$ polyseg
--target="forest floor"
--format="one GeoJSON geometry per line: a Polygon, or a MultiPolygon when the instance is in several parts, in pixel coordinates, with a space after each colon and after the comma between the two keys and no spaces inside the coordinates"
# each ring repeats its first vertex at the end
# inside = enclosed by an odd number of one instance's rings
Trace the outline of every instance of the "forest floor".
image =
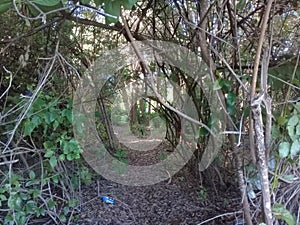
{"type": "Polygon", "coordinates": [[[216,224],[220,225],[224,224],[240,224],[234,222],[242,221],[241,207],[239,195],[234,189],[216,193],[207,190],[206,196],[201,196],[199,188],[199,182],[195,179],[189,179],[178,173],[171,183],[163,182],[149,186],[132,187],[119,184],[103,179],[96,180],[90,185],[83,188],[82,193],[82,203],[80,207],[79,219],[71,224],[110,225],[140,225],[144,224],[155,225],[178,225],[185,224],[189,225],[204,224],[216,224]],[[102,203],[101,196],[109,196],[115,200],[115,204],[102,203]],[[205,223],[200,223],[209,219],[227,213],[233,213],[227,216],[223,216],[205,223]]]}
{"type": "MultiPolygon", "coordinates": [[[[205,187],[201,185],[200,178],[191,173],[188,165],[170,179],[150,186],[127,186],[110,181],[100,177],[94,180],[91,185],[83,187],[80,193],[81,203],[78,209],[78,219],[71,224],[110,225],[142,225],[146,224],[153,225],[181,225],[185,224],[189,225],[206,224],[243,224],[236,221],[243,221],[241,211],[242,207],[238,189],[232,185],[228,187],[224,187],[215,183],[214,187],[205,187]],[[107,196],[115,200],[115,204],[104,203],[100,200],[102,196],[107,196]],[[225,215],[206,222],[205,221],[223,214],[225,215]]],[[[159,139],[151,137],[137,140],[137,138],[129,135],[118,135],[126,133],[125,128],[115,127],[115,132],[122,144],[132,149],[141,149],[146,150],[152,148],[155,150],[142,152],[132,151],[127,152],[128,159],[130,164],[141,165],[145,165],[153,163],[161,159],[162,152],[168,152],[171,146],[161,142],[159,139]]]]}

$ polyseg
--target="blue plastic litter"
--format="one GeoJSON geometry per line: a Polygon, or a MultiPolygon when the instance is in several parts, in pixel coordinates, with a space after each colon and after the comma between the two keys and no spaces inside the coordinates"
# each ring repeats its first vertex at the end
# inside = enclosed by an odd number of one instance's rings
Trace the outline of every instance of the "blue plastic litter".
{"type": "Polygon", "coordinates": [[[115,204],[115,203],[114,199],[110,198],[106,196],[102,196],[101,200],[102,198],[102,202],[110,204],[115,204]]]}

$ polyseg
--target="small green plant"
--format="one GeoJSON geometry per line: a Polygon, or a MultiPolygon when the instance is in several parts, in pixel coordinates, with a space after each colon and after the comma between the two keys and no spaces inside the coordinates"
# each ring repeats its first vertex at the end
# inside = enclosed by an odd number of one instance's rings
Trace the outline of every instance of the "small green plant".
{"type": "Polygon", "coordinates": [[[120,150],[117,150],[114,154],[115,157],[120,161],[124,163],[128,163],[126,150],[122,149],[118,149],[120,150]]]}
{"type": "Polygon", "coordinates": [[[41,140],[46,151],[44,157],[49,159],[49,163],[53,169],[56,165],[58,160],[64,161],[66,159],[70,161],[73,160],[79,159],[82,152],[82,150],[77,142],[73,137],[72,128],[72,105],[71,100],[67,100],[64,102],[59,102],[59,99],[42,93],[34,103],[30,110],[24,123],[24,136],[31,136],[35,140],[39,140],[43,137],[46,139],[41,140]],[[62,105],[65,107],[62,109],[62,105]]]}
{"type": "Polygon", "coordinates": [[[168,157],[168,153],[165,151],[164,151],[160,153],[159,157],[161,161],[166,159],[168,157]]]}
{"type": "Polygon", "coordinates": [[[126,150],[122,149],[118,150],[114,153],[115,158],[117,158],[112,161],[113,167],[113,168],[117,173],[121,174],[125,172],[127,167],[128,162],[126,150]],[[121,161],[121,165],[120,163],[121,161]]]}
{"type": "Polygon", "coordinates": [[[272,212],[274,216],[278,219],[283,220],[289,225],[294,225],[296,224],[295,219],[292,215],[284,206],[285,205],[279,204],[275,204],[272,208],[272,212]]]}
{"type": "Polygon", "coordinates": [[[300,159],[299,155],[300,151],[300,103],[296,103],[295,105],[294,103],[294,109],[292,115],[288,119],[284,121],[286,132],[287,130],[288,137],[285,137],[285,140],[280,143],[279,146],[279,154],[280,158],[284,158],[288,157],[292,159],[297,161],[298,166],[300,166],[300,159]]]}
{"type": "Polygon", "coordinates": [[[78,170],[76,174],[72,174],[70,175],[71,179],[71,182],[74,188],[79,188],[80,184],[84,184],[87,185],[91,184],[92,180],[92,179],[94,175],[86,166],[79,166],[78,170]]]}
{"type": "Polygon", "coordinates": [[[74,189],[78,188],[80,184],[89,184],[92,178],[92,174],[87,167],[83,166],[81,158],[81,154],[82,150],[73,136],[73,129],[72,103],[71,99],[65,98],[56,98],[55,94],[47,93],[40,93],[37,98],[31,106],[20,128],[19,132],[26,143],[36,147],[33,151],[34,154],[28,153],[24,157],[30,169],[25,172],[19,173],[8,171],[2,171],[5,176],[0,177],[0,199],[1,217],[5,225],[19,225],[28,223],[33,218],[49,216],[57,222],[63,224],[72,219],[71,214],[78,200],[68,197],[73,195],[61,196],[57,197],[56,193],[64,186],[64,192],[73,191],[66,188],[72,185],[74,189]],[[68,171],[70,166],[75,166],[76,172],[72,173],[68,171]],[[74,163],[66,165],[67,161],[73,161],[74,163]]]}
{"type": "Polygon", "coordinates": [[[202,184],[199,188],[199,196],[201,201],[205,201],[207,198],[207,192],[205,188],[204,186],[203,188],[202,184]]]}

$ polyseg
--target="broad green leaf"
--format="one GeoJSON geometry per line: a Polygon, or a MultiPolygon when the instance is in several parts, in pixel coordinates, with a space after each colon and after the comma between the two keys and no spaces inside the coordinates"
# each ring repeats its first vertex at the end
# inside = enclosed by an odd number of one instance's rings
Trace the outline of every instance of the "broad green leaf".
{"type": "Polygon", "coordinates": [[[295,126],[287,126],[288,135],[289,135],[292,140],[295,140],[296,136],[295,135],[295,126]]]}
{"type": "MultiPolygon", "coordinates": [[[[45,0],[47,1],[41,0],[34,0],[32,1],[36,6],[32,6],[34,5],[28,3],[27,6],[27,7],[32,15],[35,16],[36,16],[40,15],[40,11],[35,8],[37,7],[44,12],[47,12],[59,9],[60,8],[64,6],[60,0],[45,0]]],[[[47,100],[46,96],[45,97],[47,100]]]]}
{"type": "Polygon", "coordinates": [[[213,85],[213,89],[214,91],[219,90],[223,87],[221,86],[219,80],[216,80],[213,85]]]}
{"type": "Polygon", "coordinates": [[[64,161],[65,160],[65,156],[66,155],[62,154],[60,155],[59,156],[59,160],[64,161]]]}
{"type": "Polygon", "coordinates": [[[65,215],[61,214],[59,217],[61,222],[63,222],[63,223],[67,221],[67,219],[65,215]]]}
{"type": "Polygon", "coordinates": [[[48,201],[48,205],[49,209],[53,209],[56,205],[56,202],[54,200],[50,199],[48,201]]]}
{"type": "Polygon", "coordinates": [[[236,98],[235,94],[234,94],[230,92],[231,93],[228,93],[226,98],[227,110],[230,115],[233,115],[235,110],[235,106],[236,98]]]}
{"type": "Polygon", "coordinates": [[[271,132],[272,138],[275,139],[280,137],[281,135],[280,128],[279,130],[278,126],[272,125],[271,132]]]}
{"type": "Polygon", "coordinates": [[[86,5],[90,4],[90,0],[81,0],[81,3],[86,5]]]}
{"type": "Polygon", "coordinates": [[[33,123],[29,120],[27,120],[24,125],[24,136],[30,135],[33,131],[35,127],[35,124],[33,123]]]}
{"type": "Polygon", "coordinates": [[[5,12],[13,6],[13,4],[11,0],[5,0],[7,1],[2,1],[0,4],[0,13],[4,13],[5,12]]]}
{"type": "Polygon", "coordinates": [[[36,176],[35,177],[35,172],[31,170],[29,173],[29,177],[30,179],[34,179],[36,176]]]}
{"type": "Polygon", "coordinates": [[[72,111],[69,109],[65,109],[62,111],[62,115],[67,118],[69,122],[72,122],[72,111]]]}
{"type": "Polygon", "coordinates": [[[2,201],[6,201],[7,199],[7,197],[5,195],[1,194],[0,195],[0,200],[2,201]]]}
{"type": "Polygon", "coordinates": [[[96,0],[94,1],[97,8],[98,7],[101,5],[103,5],[101,4],[105,1],[103,0],[96,0]]]}
{"type": "Polygon", "coordinates": [[[130,10],[131,10],[133,6],[137,1],[138,0],[123,0],[122,5],[123,5],[125,9],[130,10]]]}
{"type": "Polygon", "coordinates": [[[203,127],[202,127],[198,130],[198,134],[196,134],[195,138],[197,139],[203,136],[205,136],[209,135],[209,131],[203,127]]]}
{"type": "Polygon", "coordinates": [[[6,215],[5,220],[5,222],[10,224],[14,224],[14,219],[12,215],[11,214],[7,214],[9,215],[6,215]],[[13,223],[10,223],[11,222],[13,223]]]}
{"type": "Polygon", "coordinates": [[[34,191],[33,189],[32,195],[33,199],[37,198],[40,194],[41,191],[39,189],[35,189],[34,191]]]}
{"type": "Polygon", "coordinates": [[[42,6],[55,6],[57,5],[62,1],[58,0],[32,0],[31,2],[38,4],[42,6]]]}
{"type": "Polygon", "coordinates": [[[37,115],[34,115],[31,120],[31,122],[35,125],[33,126],[37,127],[42,123],[42,119],[37,115]]]}
{"type": "Polygon", "coordinates": [[[296,110],[300,113],[300,103],[298,101],[297,103],[293,105],[296,110]]]}
{"type": "Polygon", "coordinates": [[[296,135],[300,136],[300,125],[299,123],[296,127],[296,135]]]}
{"type": "Polygon", "coordinates": [[[295,220],[291,213],[286,209],[284,207],[282,204],[274,204],[274,206],[272,208],[273,215],[278,219],[282,219],[283,220],[289,225],[295,225],[295,220]]]}
{"type": "Polygon", "coordinates": [[[221,86],[223,91],[225,92],[223,93],[228,93],[230,90],[232,86],[232,83],[229,81],[222,78],[220,78],[219,81],[220,86],[221,86]]]}
{"type": "Polygon", "coordinates": [[[299,120],[299,119],[298,115],[293,115],[288,121],[287,126],[296,126],[298,124],[299,120]]]}
{"type": "Polygon", "coordinates": [[[51,156],[49,162],[51,167],[54,168],[57,164],[57,160],[55,156],[53,156],[55,155],[51,156]]]}
{"type": "Polygon", "coordinates": [[[58,116],[57,112],[58,111],[54,110],[51,112],[46,113],[46,115],[44,116],[46,116],[45,120],[47,124],[49,124],[53,122],[58,116]]]}
{"type": "Polygon", "coordinates": [[[67,160],[70,161],[74,159],[75,158],[73,154],[69,153],[67,155],[67,160]]]}
{"type": "Polygon", "coordinates": [[[54,152],[51,150],[47,150],[44,156],[44,157],[49,158],[53,156],[54,152]]]}
{"type": "Polygon", "coordinates": [[[286,118],[281,116],[278,116],[276,119],[277,122],[279,126],[284,126],[286,122],[286,118]]]}
{"type": "Polygon", "coordinates": [[[293,156],[297,155],[300,151],[300,143],[298,139],[297,139],[292,143],[290,151],[291,156],[293,156]]]}
{"type": "Polygon", "coordinates": [[[55,131],[60,124],[58,120],[55,120],[53,124],[53,128],[55,131]]]}
{"type": "Polygon", "coordinates": [[[243,10],[244,9],[246,4],[246,0],[239,0],[236,7],[238,8],[236,9],[243,10]]]}
{"type": "Polygon", "coordinates": [[[284,175],[283,177],[285,180],[292,181],[298,178],[294,176],[296,175],[290,174],[287,175],[284,175]]]}
{"type": "Polygon", "coordinates": [[[51,178],[54,183],[57,184],[59,183],[58,175],[55,175],[51,178]]]}
{"type": "Polygon", "coordinates": [[[290,143],[287,142],[283,142],[279,144],[279,154],[280,158],[284,158],[288,156],[289,155],[290,147],[290,143]]]}
{"type": "Polygon", "coordinates": [[[118,18],[120,15],[121,5],[119,0],[113,1],[109,0],[105,0],[104,9],[105,13],[106,13],[112,16],[106,16],[106,22],[107,24],[114,23],[118,22],[118,18]],[[113,16],[117,18],[110,17],[113,16]]]}
{"type": "Polygon", "coordinates": [[[227,104],[231,105],[231,106],[235,105],[236,101],[236,95],[233,93],[231,92],[227,94],[227,96],[226,100],[227,104]]]}
{"type": "Polygon", "coordinates": [[[47,150],[52,150],[50,149],[56,148],[56,145],[51,141],[47,141],[43,143],[44,148],[47,150]]]}

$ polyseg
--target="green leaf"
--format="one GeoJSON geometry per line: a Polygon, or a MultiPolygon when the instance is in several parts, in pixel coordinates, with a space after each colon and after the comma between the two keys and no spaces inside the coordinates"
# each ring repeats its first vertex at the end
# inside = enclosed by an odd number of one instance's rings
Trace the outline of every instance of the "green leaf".
{"type": "Polygon", "coordinates": [[[131,10],[133,6],[137,1],[138,0],[123,0],[122,5],[123,5],[125,9],[130,10],[131,10]]]}
{"type": "Polygon", "coordinates": [[[46,123],[49,124],[56,120],[56,119],[58,116],[57,110],[53,110],[50,112],[46,113],[45,118],[46,123]]]}
{"type": "Polygon", "coordinates": [[[70,199],[68,202],[68,206],[71,207],[76,207],[78,203],[78,200],[76,199],[70,199]]]}
{"type": "Polygon", "coordinates": [[[42,119],[37,115],[35,115],[31,118],[31,122],[35,125],[33,126],[37,127],[42,123],[42,119]]]}
{"type": "Polygon", "coordinates": [[[289,155],[290,147],[290,143],[287,142],[283,142],[279,144],[279,154],[280,158],[284,158],[288,156],[289,155]]]}
{"type": "Polygon", "coordinates": [[[49,162],[51,167],[54,168],[57,164],[57,160],[55,156],[53,156],[55,155],[51,156],[49,162]]]}
{"type": "Polygon", "coordinates": [[[57,5],[62,1],[58,0],[32,0],[31,2],[38,4],[42,6],[55,6],[57,5]]]}
{"type": "Polygon", "coordinates": [[[230,115],[233,115],[235,110],[236,95],[230,92],[231,93],[228,93],[226,98],[227,110],[230,115]]]}
{"type": "Polygon", "coordinates": [[[97,8],[98,8],[100,4],[101,6],[104,1],[105,0],[103,0],[96,0],[94,1],[97,8]]]}
{"type": "Polygon", "coordinates": [[[47,141],[43,143],[44,148],[47,150],[52,150],[56,148],[56,147],[52,141],[47,141]]]}
{"type": "Polygon", "coordinates": [[[300,125],[299,123],[296,127],[296,135],[300,136],[300,125]]]}
{"type": "Polygon", "coordinates": [[[219,90],[223,87],[220,85],[220,80],[219,79],[215,81],[213,85],[213,89],[214,91],[219,90]]]}
{"type": "Polygon", "coordinates": [[[227,96],[226,100],[227,104],[231,106],[235,105],[236,101],[236,95],[233,93],[231,92],[227,94],[227,96]]]}
{"type": "Polygon", "coordinates": [[[287,126],[287,129],[289,137],[293,140],[295,140],[296,136],[295,135],[295,126],[287,126]]]}
{"type": "Polygon", "coordinates": [[[281,135],[281,134],[280,130],[278,126],[272,125],[271,132],[272,138],[275,139],[280,137],[281,135]]]}
{"type": "Polygon", "coordinates": [[[62,214],[59,216],[61,222],[63,222],[63,223],[67,221],[66,216],[62,214]]]}
{"type": "Polygon", "coordinates": [[[24,136],[30,135],[33,131],[35,127],[35,124],[30,121],[31,120],[26,120],[24,126],[24,136]]]}
{"type": "Polygon", "coordinates": [[[67,118],[67,119],[71,124],[72,122],[72,111],[69,109],[65,109],[62,111],[62,115],[67,118]]]}
{"type": "Polygon", "coordinates": [[[81,0],[80,2],[83,4],[87,5],[90,4],[90,0],[81,0]]]}
{"type": "Polygon", "coordinates": [[[5,12],[13,6],[13,5],[11,0],[5,0],[1,2],[0,5],[0,13],[4,13],[5,12]]]}
{"type": "Polygon", "coordinates": [[[50,199],[48,201],[48,205],[49,209],[53,209],[55,207],[56,203],[54,200],[50,199]]]}
{"type": "Polygon", "coordinates": [[[223,93],[227,93],[231,90],[232,84],[231,82],[222,78],[219,79],[220,86],[221,86],[223,91],[225,92],[223,93]]]}
{"type": "Polygon", "coordinates": [[[71,153],[67,154],[67,160],[69,160],[70,161],[74,159],[73,154],[69,154],[71,153]]]}
{"type": "Polygon", "coordinates": [[[6,201],[7,199],[7,197],[5,195],[1,194],[0,195],[0,200],[2,201],[6,201]]]}
{"type": "Polygon", "coordinates": [[[53,124],[53,128],[55,131],[60,124],[58,120],[55,120],[53,124]]]}
{"type": "Polygon", "coordinates": [[[281,116],[278,116],[276,119],[277,122],[279,126],[284,126],[286,122],[286,118],[281,116]]]}
{"type": "Polygon", "coordinates": [[[121,6],[120,1],[116,0],[117,1],[105,0],[104,9],[105,12],[111,16],[107,16],[106,17],[106,23],[109,24],[118,22],[118,18],[120,15],[121,6]],[[117,17],[116,18],[112,18],[114,17],[110,17],[113,16],[117,17]]]}
{"type": "Polygon", "coordinates": [[[282,204],[274,204],[274,206],[272,208],[273,215],[278,219],[282,219],[283,220],[289,225],[295,225],[295,220],[291,213],[286,209],[284,207],[282,204]]]}
{"type": "Polygon", "coordinates": [[[291,156],[293,156],[297,155],[300,151],[300,143],[298,139],[297,139],[292,143],[290,151],[291,156]]]}
{"type": "Polygon", "coordinates": [[[12,215],[8,214],[9,215],[6,215],[5,219],[5,223],[14,224],[14,220],[14,219],[12,215]],[[9,223],[12,222],[13,222],[13,223],[9,223]]]}
{"type": "Polygon", "coordinates": [[[298,115],[293,115],[288,121],[287,126],[296,126],[298,124],[299,120],[299,119],[298,115]]]}
{"type": "Polygon", "coordinates": [[[31,170],[29,173],[29,177],[30,179],[34,179],[36,177],[35,172],[31,170]]]}
{"type": "Polygon", "coordinates": [[[243,10],[245,8],[246,4],[246,0],[239,0],[236,7],[237,7],[238,10],[243,10]]]}
{"type": "Polygon", "coordinates": [[[298,112],[299,114],[300,112],[300,103],[298,102],[292,106],[294,106],[294,107],[298,112]]]}
{"type": "Polygon", "coordinates": [[[35,189],[34,191],[33,189],[32,195],[33,199],[35,199],[39,196],[41,191],[39,189],[35,189]]]}
{"type": "Polygon", "coordinates": [[[65,160],[65,156],[66,155],[62,154],[60,155],[59,156],[59,160],[64,161],[65,160]]]}

